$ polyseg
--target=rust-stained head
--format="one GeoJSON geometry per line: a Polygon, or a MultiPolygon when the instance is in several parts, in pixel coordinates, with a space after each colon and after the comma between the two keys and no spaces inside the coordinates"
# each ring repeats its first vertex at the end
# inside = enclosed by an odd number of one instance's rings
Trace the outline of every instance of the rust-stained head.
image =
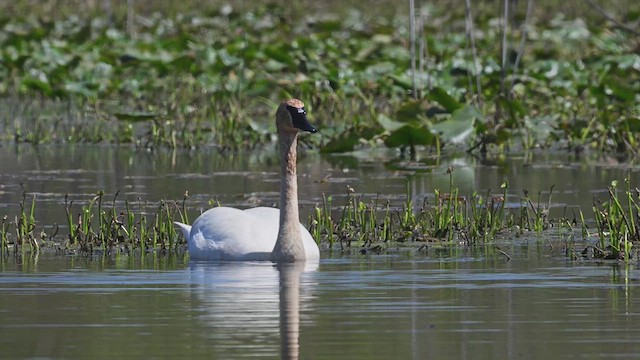
{"type": "Polygon", "coordinates": [[[276,119],[277,127],[279,132],[296,132],[300,130],[314,133],[318,131],[308,122],[306,115],[307,114],[304,108],[304,103],[298,99],[290,99],[282,102],[276,113],[276,119]]]}
{"type": "Polygon", "coordinates": [[[293,98],[285,101],[283,102],[287,105],[296,108],[304,108],[304,104],[301,100],[293,98]]]}

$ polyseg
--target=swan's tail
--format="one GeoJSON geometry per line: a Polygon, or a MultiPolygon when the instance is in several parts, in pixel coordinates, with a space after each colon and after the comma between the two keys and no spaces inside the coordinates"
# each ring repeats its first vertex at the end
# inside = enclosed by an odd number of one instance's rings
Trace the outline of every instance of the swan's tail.
{"type": "Polygon", "coordinates": [[[191,226],[180,222],[175,221],[174,223],[179,226],[186,240],[188,241],[190,236],[191,226]]]}

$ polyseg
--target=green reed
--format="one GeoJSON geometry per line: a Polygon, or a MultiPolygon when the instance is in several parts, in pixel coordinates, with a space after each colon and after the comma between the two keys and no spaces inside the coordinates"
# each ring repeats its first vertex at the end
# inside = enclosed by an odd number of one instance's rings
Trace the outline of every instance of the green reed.
{"type": "Polygon", "coordinates": [[[33,232],[36,226],[34,218],[36,199],[35,194],[32,199],[28,214],[25,209],[26,199],[26,192],[23,192],[23,199],[20,203],[20,216],[15,218],[16,235],[22,249],[25,249],[25,243],[28,243],[33,251],[37,252],[39,249],[39,245],[35,237],[33,232]]]}
{"type": "Polygon", "coordinates": [[[154,212],[148,213],[141,199],[137,199],[136,205],[125,199],[122,206],[118,204],[118,191],[114,194],[110,208],[104,209],[103,201],[104,193],[100,191],[89,203],[82,205],[76,221],[72,215],[73,211],[73,202],[65,198],[65,208],[69,227],[68,244],[72,247],[77,247],[80,251],[90,253],[97,249],[106,253],[116,250],[127,252],[138,249],[144,252],[155,250],[170,251],[176,250],[185,243],[178,240],[178,236],[173,221],[179,218],[186,218],[177,203],[168,203],[161,200],[154,212]]]}
{"type": "MultiPolygon", "coordinates": [[[[546,207],[539,198],[538,205],[533,205],[526,192],[521,207],[509,211],[506,207],[509,185],[505,180],[501,185],[501,194],[494,194],[488,190],[485,196],[474,193],[470,196],[462,196],[457,188],[453,186],[453,169],[448,169],[450,178],[448,191],[434,190],[434,196],[424,196],[421,208],[416,208],[414,194],[409,182],[407,181],[405,200],[396,208],[388,201],[380,205],[379,196],[368,200],[362,195],[357,195],[354,189],[349,187],[344,205],[335,209],[332,198],[323,198],[323,203],[315,208],[310,217],[312,234],[317,242],[328,241],[331,245],[337,240],[342,248],[356,246],[366,247],[391,241],[474,245],[491,242],[515,228],[522,232],[526,230],[538,233],[549,228],[548,209],[551,203],[551,190],[546,207]],[[432,205],[430,199],[435,199],[432,205]]],[[[558,223],[572,228],[571,224],[565,219],[559,219],[558,223]]]]}
{"type": "MultiPolygon", "coordinates": [[[[40,248],[36,234],[34,232],[36,228],[35,214],[36,202],[35,194],[32,198],[29,206],[27,203],[27,197],[26,192],[23,192],[22,199],[19,204],[20,208],[19,214],[13,217],[12,222],[9,216],[3,215],[2,222],[0,229],[0,254],[4,255],[9,253],[9,244],[13,243],[15,253],[21,252],[25,252],[29,250],[33,253],[39,252],[40,248]],[[12,234],[15,235],[15,240],[11,241],[12,234]],[[15,230],[13,234],[11,230],[12,226],[15,230]]],[[[40,234],[40,240],[45,242],[46,236],[43,230],[40,234]]],[[[57,227],[54,227],[54,232],[57,233],[57,227]]]]}
{"type": "Polygon", "coordinates": [[[608,199],[604,202],[594,200],[593,208],[598,236],[598,247],[595,251],[595,256],[607,259],[620,259],[628,260],[631,256],[633,243],[640,241],[640,189],[636,188],[632,189],[630,183],[630,177],[624,179],[625,185],[624,193],[620,194],[617,181],[613,181],[608,188],[608,199]]]}
{"type": "Polygon", "coordinates": [[[2,219],[2,223],[0,229],[0,256],[3,255],[7,254],[9,250],[8,245],[8,229],[9,227],[8,218],[6,214],[2,219]]]}
{"type": "MultiPolygon", "coordinates": [[[[501,192],[496,194],[489,190],[483,194],[462,195],[453,184],[453,171],[449,169],[449,188],[445,190],[436,189],[421,199],[417,198],[408,179],[406,183],[404,200],[394,204],[378,195],[367,197],[349,186],[344,197],[338,202],[335,196],[323,196],[322,201],[309,215],[309,230],[316,241],[345,249],[360,247],[379,249],[392,243],[407,246],[417,245],[421,248],[434,244],[442,245],[493,246],[496,239],[516,232],[520,235],[527,231],[541,234],[553,225],[557,227],[561,236],[569,234],[565,239],[567,256],[574,258],[578,257],[573,240],[579,223],[583,237],[588,237],[588,230],[582,210],[570,222],[567,218],[549,219],[553,187],[545,200],[540,192],[536,201],[530,199],[528,191],[524,191],[519,206],[508,208],[509,184],[506,180],[501,185],[501,192]]],[[[3,217],[0,229],[0,248],[3,254],[8,253],[12,243],[15,254],[29,250],[35,254],[43,247],[54,247],[62,252],[75,251],[86,253],[116,254],[170,252],[182,249],[186,243],[174,225],[175,219],[189,224],[187,216],[187,192],[181,201],[160,201],[154,205],[137,198],[134,202],[121,198],[117,191],[111,198],[101,191],[79,206],[66,195],[64,205],[68,230],[66,240],[61,243],[54,242],[59,229],[55,224],[49,234],[36,233],[36,198],[23,193],[19,212],[13,219],[7,215],[3,217]]],[[[606,202],[593,201],[598,244],[592,247],[595,258],[630,259],[634,242],[640,241],[640,190],[632,188],[627,177],[625,189],[619,189],[616,181],[610,185],[606,202]]],[[[211,204],[220,206],[215,200],[211,204]]]]}

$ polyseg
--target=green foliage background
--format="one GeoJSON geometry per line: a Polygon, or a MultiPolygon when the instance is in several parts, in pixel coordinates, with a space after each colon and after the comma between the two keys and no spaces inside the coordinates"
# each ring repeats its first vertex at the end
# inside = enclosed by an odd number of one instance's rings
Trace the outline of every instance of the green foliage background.
{"type": "Polygon", "coordinates": [[[608,2],[594,8],[595,1],[536,1],[530,18],[526,18],[527,2],[510,1],[506,18],[500,1],[472,3],[474,44],[470,42],[465,24],[465,1],[418,2],[416,53],[412,53],[408,2],[373,1],[349,2],[280,1],[227,3],[216,1],[30,1],[0,2],[0,137],[20,142],[103,142],[130,143],[142,146],[192,146],[213,145],[222,148],[249,148],[272,142],[272,112],[281,99],[292,96],[303,98],[314,122],[322,128],[322,136],[306,140],[325,151],[347,151],[362,146],[416,147],[460,143],[468,149],[551,146],[579,149],[587,147],[605,151],[637,152],[640,130],[640,3],[631,0],[608,2]],[[526,39],[518,67],[516,61],[523,35],[526,39]],[[503,45],[507,48],[504,67],[502,55],[503,45]],[[472,55],[473,44],[477,54],[475,64],[472,55]],[[413,58],[417,71],[410,69],[413,58]]]}

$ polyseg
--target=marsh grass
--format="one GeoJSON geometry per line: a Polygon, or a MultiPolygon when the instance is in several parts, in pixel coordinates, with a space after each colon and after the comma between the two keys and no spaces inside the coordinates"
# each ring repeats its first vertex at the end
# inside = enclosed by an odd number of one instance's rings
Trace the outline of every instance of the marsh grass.
{"type": "Polygon", "coordinates": [[[154,212],[148,212],[146,203],[139,199],[135,202],[125,200],[121,205],[118,201],[119,193],[114,194],[109,205],[105,206],[103,201],[105,194],[99,191],[87,204],[81,205],[79,211],[76,216],[73,202],[65,197],[65,210],[67,217],[67,224],[69,231],[67,242],[62,245],[62,250],[76,249],[81,252],[91,253],[96,250],[107,253],[116,252],[129,252],[135,250],[146,252],[158,251],[165,252],[175,251],[185,244],[184,239],[180,239],[173,223],[174,219],[185,219],[179,204],[160,201],[154,212]]]}
{"type": "MultiPolygon", "coordinates": [[[[499,237],[504,237],[514,233],[521,236],[525,230],[539,234],[553,226],[547,216],[551,201],[551,190],[549,196],[547,207],[539,202],[535,207],[526,192],[519,205],[510,209],[506,208],[509,187],[507,180],[501,186],[502,193],[496,194],[489,191],[484,195],[474,193],[469,196],[463,196],[453,185],[453,169],[449,169],[450,182],[447,191],[436,189],[433,196],[426,196],[419,202],[421,206],[417,208],[411,188],[407,182],[405,201],[398,206],[392,206],[389,201],[381,203],[378,196],[367,200],[349,187],[344,205],[336,207],[331,197],[325,199],[321,205],[315,207],[309,221],[311,231],[318,242],[338,243],[341,249],[349,248],[354,246],[363,248],[402,243],[441,244],[473,246],[491,243],[499,237]]],[[[561,217],[556,222],[566,227],[569,222],[561,217]]]]}
{"type": "Polygon", "coordinates": [[[594,256],[599,258],[610,259],[622,259],[627,260],[632,256],[633,244],[640,242],[640,189],[636,188],[632,189],[630,183],[628,176],[624,181],[625,185],[624,189],[618,189],[618,182],[614,181],[608,188],[608,199],[605,201],[594,200],[594,205],[593,207],[597,232],[598,244],[594,248],[594,256]]]}
{"type": "MultiPolygon", "coordinates": [[[[550,229],[557,228],[558,238],[563,239],[566,256],[572,259],[584,258],[630,260],[633,256],[633,244],[640,242],[640,189],[631,188],[629,178],[625,179],[625,189],[619,189],[616,182],[610,184],[607,201],[594,200],[595,231],[592,235],[581,211],[570,220],[565,215],[555,218],[549,218],[553,187],[546,198],[540,191],[537,200],[532,200],[526,189],[516,202],[508,199],[519,198],[509,193],[509,182],[503,181],[498,194],[488,189],[484,194],[463,195],[453,185],[453,169],[449,169],[449,187],[444,191],[437,188],[432,194],[416,199],[408,178],[404,201],[395,204],[378,196],[365,196],[349,186],[344,197],[324,195],[321,203],[311,211],[308,221],[310,233],[322,247],[344,251],[378,252],[403,247],[422,249],[426,247],[440,248],[490,246],[497,253],[510,257],[497,246],[502,242],[524,237],[530,234],[541,239],[551,236],[550,229]],[[579,236],[588,242],[585,249],[576,249],[579,236]]],[[[36,216],[37,199],[24,193],[15,217],[4,215],[0,229],[1,251],[3,256],[53,250],[61,255],[70,253],[110,255],[183,253],[186,249],[186,241],[176,229],[174,220],[188,223],[188,193],[179,201],[160,201],[156,205],[137,199],[133,201],[121,200],[118,192],[109,197],[101,191],[87,201],[77,206],[67,195],[64,200],[67,235],[61,239],[59,225],[47,226],[38,223],[36,216]]],[[[219,206],[218,201],[211,201],[209,206],[219,206]]]]}

